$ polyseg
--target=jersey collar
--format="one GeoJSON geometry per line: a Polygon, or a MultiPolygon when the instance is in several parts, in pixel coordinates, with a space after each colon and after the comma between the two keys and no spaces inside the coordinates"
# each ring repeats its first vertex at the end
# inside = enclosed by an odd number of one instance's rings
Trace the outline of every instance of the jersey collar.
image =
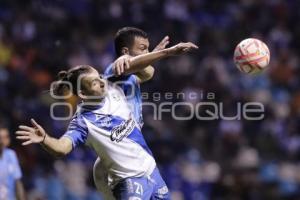
{"type": "Polygon", "coordinates": [[[82,109],[85,110],[96,110],[102,108],[104,106],[106,102],[106,98],[104,98],[102,102],[98,103],[94,103],[90,102],[89,103],[85,102],[81,102],[80,104],[77,105],[82,109]]]}

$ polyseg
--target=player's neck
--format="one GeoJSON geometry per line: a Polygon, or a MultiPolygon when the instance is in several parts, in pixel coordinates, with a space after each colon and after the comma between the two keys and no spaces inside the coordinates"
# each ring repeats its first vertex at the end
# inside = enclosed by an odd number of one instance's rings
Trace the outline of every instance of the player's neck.
{"type": "Polygon", "coordinates": [[[104,98],[100,100],[95,100],[91,101],[93,100],[86,101],[88,100],[82,101],[83,102],[79,105],[85,108],[96,109],[94,108],[99,108],[103,106],[105,102],[105,99],[104,98]]]}
{"type": "Polygon", "coordinates": [[[105,98],[101,98],[103,99],[91,99],[83,100],[83,104],[100,104],[104,102],[105,98]]]}

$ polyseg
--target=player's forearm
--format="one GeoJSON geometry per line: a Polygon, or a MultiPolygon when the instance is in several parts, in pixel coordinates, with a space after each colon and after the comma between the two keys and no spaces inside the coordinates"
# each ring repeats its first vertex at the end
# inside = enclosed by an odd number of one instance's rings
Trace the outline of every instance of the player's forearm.
{"type": "Polygon", "coordinates": [[[21,180],[16,180],[15,185],[16,199],[19,200],[24,200],[26,199],[25,195],[25,191],[22,183],[21,180]]]}
{"type": "Polygon", "coordinates": [[[72,150],[72,146],[71,148],[70,145],[68,145],[63,141],[61,139],[57,139],[49,136],[50,135],[46,135],[45,139],[44,140],[41,144],[44,149],[51,154],[57,157],[65,156],[67,154],[72,150]]]}
{"type": "Polygon", "coordinates": [[[140,71],[144,69],[148,66],[161,59],[168,57],[168,53],[167,49],[163,49],[165,50],[162,50],[141,55],[130,58],[130,66],[128,70],[127,69],[127,73],[134,73],[140,71]]]}

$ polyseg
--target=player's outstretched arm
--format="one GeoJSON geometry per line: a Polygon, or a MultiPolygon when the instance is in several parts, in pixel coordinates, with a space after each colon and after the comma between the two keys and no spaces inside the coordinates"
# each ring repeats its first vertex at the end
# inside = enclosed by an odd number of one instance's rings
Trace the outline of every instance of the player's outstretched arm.
{"type": "Polygon", "coordinates": [[[125,68],[123,68],[123,69],[117,66],[115,66],[116,74],[126,74],[139,72],[148,66],[159,60],[167,57],[180,55],[185,53],[194,49],[198,49],[198,46],[190,42],[186,42],[188,43],[180,43],[169,48],[164,49],[148,53],[133,57],[130,57],[130,59],[124,59],[125,64],[124,62],[125,68]],[[121,69],[121,71],[117,70],[121,69]]]}
{"type": "Polygon", "coordinates": [[[26,198],[24,187],[22,181],[19,179],[15,181],[15,192],[16,196],[15,194],[17,200],[25,200],[26,198]]]}
{"type": "MultiPolygon", "coordinates": [[[[130,74],[128,71],[130,67],[130,62],[131,56],[127,55],[123,55],[116,60],[113,65],[113,73],[117,76],[119,76],[125,74],[130,74]]],[[[146,67],[137,72],[133,73],[136,77],[139,83],[142,83],[149,80],[153,77],[154,73],[155,70],[153,66],[150,65],[146,67]]]]}
{"type": "Polygon", "coordinates": [[[19,130],[15,132],[17,136],[16,138],[23,141],[22,145],[27,145],[37,143],[37,144],[41,144],[45,149],[47,151],[52,154],[56,156],[63,156],[71,152],[72,148],[72,142],[69,138],[65,137],[62,137],[59,139],[54,138],[49,136],[41,126],[33,119],[31,119],[32,127],[27,126],[23,125],[19,126],[19,130]]]}
{"type": "MultiPolygon", "coordinates": [[[[129,69],[130,65],[130,60],[132,56],[128,55],[123,55],[114,61],[113,66],[113,73],[117,76],[122,75],[125,71],[129,69]]],[[[137,76],[145,81],[151,79],[154,73],[154,68],[150,65],[135,73],[137,76]]],[[[165,49],[166,47],[169,43],[169,37],[167,36],[165,36],[155,48],[154,48],[152,52],[156,52],[165,49]]]]}
{"type": "MultiPolygon", "coordinates": [[[[155,70],[153,66],[149,65],[140,71],[136,72],[135,74],[139,83],[141,83],[145,82],[149,80],[154,76],[155,70]]],[[[166,48],[166,47],[169,43],[169,36],[165,36],[155,48],[154,48],[152,52],[154,52],[162,50],[166,48]]]]}

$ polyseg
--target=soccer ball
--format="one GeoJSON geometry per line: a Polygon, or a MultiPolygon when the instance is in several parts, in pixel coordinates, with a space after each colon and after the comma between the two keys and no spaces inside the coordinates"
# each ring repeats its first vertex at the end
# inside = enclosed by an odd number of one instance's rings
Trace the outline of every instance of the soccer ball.
{"type": "Polygon", "coordinates": [[[237,67],[241,72],[249,74],[256,74],[260,73],[268,66],[270,59],[270,52],[266,44],[259,40],[254,38],[249,38],[240,42],[236,47],[234,53],[234,62],[237,67]]]}

